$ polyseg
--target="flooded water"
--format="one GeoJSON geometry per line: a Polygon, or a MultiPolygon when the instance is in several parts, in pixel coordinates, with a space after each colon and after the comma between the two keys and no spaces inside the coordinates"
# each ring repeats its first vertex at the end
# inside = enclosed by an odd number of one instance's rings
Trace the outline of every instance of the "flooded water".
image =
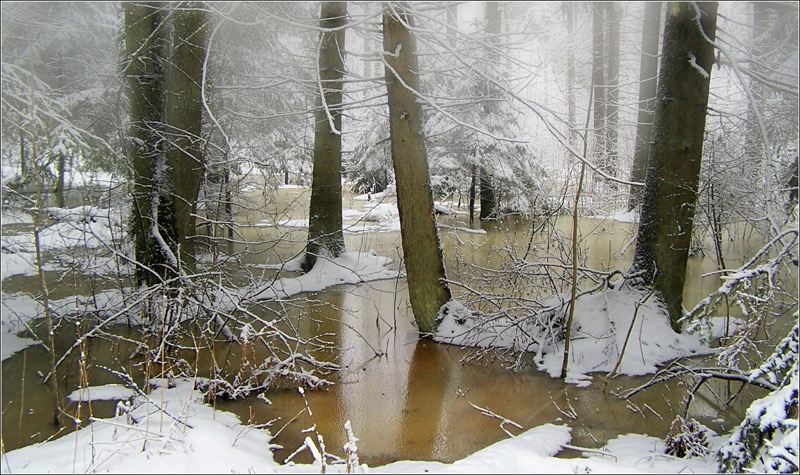
{"type": "MultiPolygon", "coordinates": [[[[306,336],[325,334],[327,342],[339,349],[324,357],[341,365],[343,370],[328,377],[337,384],[321,391],[306,391],[305,398],[292,388],[277,388],[266,393],[270,405],[252,395],[240,401],[214,400],[217,409],[235,412],[244,423],[268,424],[280,449],[275,451],[275,460],[282,462],[302,444],[306,429],[315,426],[330,453],[342,456],[345,421],[350,421],[358,443],[360,460],[373,466],[403,459],[451,462],[507,437],[503,428],[516,435],[521,430],[500,420],[504,417],[526,429],[547,423],[571,425],[574,445],[595,448],[618,435],[632,432],[664,437],[674,416],[682,413],[686,388],[675,382],[638,394],[628,402],[613,395],[611,391],[640,385],[650,378],[617,377],[603,391],[603,374],[595,375],[595,383],[586,389],[567,385],[528,365],[513,373],[497,361],[463,362],[468,350],[419,339],[410,310],[405,281],[401,278],[356,285],[343,285],[300,299],[287,308],[292,322],[306,336]],[[500,418],[484,415],[475,406],[489,410],[500,418]],[[307,402],[313,417],[304,411],[307,402]]],[[[49,395],[36,372],[47,372],[47,354],[40,345],[23,351],[2,362],[3,448],[9,450],[43,440],[53,434],[49,395]]],[[[275,213],[251,211],[237,215],[239,244],[232,246],[232,252],[249,251],[236,264],[259,275],[270,273],[259,266],[281,262],[303,251],[306,229],[270,225],[305,218],[309,190],[283,188],[276,197],[275,213]]],[[[468,225],[465,209],[459,215],[439,217],[449,279],[456,280],[472,266],[502,267],[509,246],[522,256],[529,248],[531,231],[538,223],[514,217],[495,223],[468,225]]],[[[634,225],[586,218],[581,221],[582,253],[586,266],[604,270],[627,267],[632,256],[634,225]]],[[[87,352],[89,385],[121,382],[109,370],[123,368],[144,381],[143,367],[133,342],[92,337],[87,352]]],[[[714,398],[725,398],[740,387],[710,382],[691,406],[690,415],[716,430],[729,430],[742,419],[746,402],[764,394],[756,390],[729,409],[720,412],[714,398]]],[[[357,221],[345,216],[347,250],[373,251],[393,258],[398,269],[402,259],[399,232],[358,232],[377,223],[357,221]]],[[[720,285],[718,276],[701,276],[718,268],[712,258],[698,256],[690,260],[685,297],[689,307],[720,285]]],[[[571,217],[560,217],[552,230],[535,235],[530,248],[531,256],[557,253],[570,235],[571,217]]],[[[219,341],[213,349],[215,359],[233,368],[242,358],[242,347],[219,341]]],[[[758,243],[726,239],[725,256],[731,266],[752,252],[758,243]]],[[[76,355],[59,378],[60,394],[66,394],[78,387],[80,361],[76,355]]],[[[57,330],[57,351],[61,354],[85,329],[66,323],[57,330]]],[[[114,401],[84,404],[81,416],[110,417],[114,410],[114,401]]],[[[36,289],[36,279],[15,277],[4,282],[4,292],[36,289]]],[[[71,295],[76,292],[69,281],[55,282],[56,276],[50,274],[56,294],[71,295]]],[[[197,354],[199,376],[208,373],[209,352],[197,354]]],[[[118,325],[107,331],[127,338],[133,330],[118,325]]],[[[362,210],[363,203],[346,196],[345,208],[362,210]]],[[[295,462],[310,462],[307,452],[296,457],[295,462]]],[[[64,411],[74,415],[76,404],[66,404],[64,411]]],[[[85,280],[78,291],[89,293],[85,280]]],[[[252,191],[253,203],[262,194],[252,191]]],[[[564,456],[579,455],[565,450],[564,456]]]]}

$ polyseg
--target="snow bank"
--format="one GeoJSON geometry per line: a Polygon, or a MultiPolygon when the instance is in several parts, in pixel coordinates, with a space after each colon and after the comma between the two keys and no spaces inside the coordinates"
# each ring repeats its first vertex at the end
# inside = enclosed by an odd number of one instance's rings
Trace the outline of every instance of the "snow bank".
{"type": "MultiPolygon", "coordinates": [[[[292,277],[282,278],[263,286],[253,289],[244,289],[240,295],[261,300],[278,299],[287,298],[302,292],[314,292],[323,290],[333,285],[346,284],[353,284],[370,281],[397,278],[398,272],[387,267],[393,262],[390,258],[377,255],[373,250],[365,253],[357,252],[346,252],[339,257],[332,259],[319,257],[312,270],[298,277],[292,277]]],[[[287,271],[301,271],[300,267],[302,256],[279,266],[269,266],[287,271]]]]}
{"type": "Polygon", "coordinates": [[[81,401],[120,400],[126,400],[137,394],[134,390],[119,384],[109,384],[100,386],[93,386],[76,390],[65,397],[70,401],[76,402],[81,401]]]}
{"type": "MultiPolygon", "coordinates": [[[[584,386],[590,384],[590,372],[611,372],[617,363],[635,312],[636,303],[644,300],[644,293],[626,287],[579,298],[575,306],[567,381],[584,386]]],[[[542,357],[534,361],[538,368],[553,377],[560,377],[564,351],[564,341],[539,349],[539,342],[546,341],[535,326],[535,319],[514,321],[504,318],[487,321],[473,314],[458,302],[449,302],[440,313],[441,322],[434,337],[436,341],[463,346],[507,348],[517,351],[541,351],[542,357]]],[[[706,349],[701,343],[699,336],[678,334],[673,331],[664,309],[660,308],[652,299],[640,306],[631,333],[631,337],[618,370],[619,374],[637,376],[654,373],[659,365],[677,358],[696,354],[706,349]]]]}

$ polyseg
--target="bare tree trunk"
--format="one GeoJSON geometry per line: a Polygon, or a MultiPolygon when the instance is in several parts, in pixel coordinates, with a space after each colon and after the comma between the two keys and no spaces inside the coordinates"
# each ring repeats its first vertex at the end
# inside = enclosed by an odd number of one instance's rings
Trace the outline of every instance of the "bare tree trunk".
{"type": "Polygon", "coordinates": [[[443,257],[437,232],[424,138],[422,130],[421,111],[415,92],[420,89],[415,40],[406,25],[411,25],[412,19],[404,4],[389,3],[385,8],[383,18],[384,52],[390,121],[391,151],[396,180],[398,205],[402,242],[411,305],[420,333],[427,334],[436,330],[436,318],[440,308],[451,299],[451,294],[445,278],[443,257]]]}
{"type": "Polygon", "coordinates": [[[206,31],[207,19],[200,2],[184,2],[174,8],[172,24],[172,45],[166,70],[166,95],[164,116],[168,141],[166,156],[166,180],[162,185],[172,192],[172,215],[176,234],[174,244],[167,241],[181,261],[181,266],[193,271],[195,262],[194,239],[196,232],[196,205],[205,164],[204,155],[204,140],[201,134],[203,112],[202,95],[203,71],[206,49],[206,31]]]}
{"type": "MultiPolygon", "coordinates": [[[[642,32],[639,89],[637,132],[633,162],[631,172],[631,181],[638,182],[645,182],[655,103],[658,68],[658,50],[660,22],[662,2],[646,2],[642,32]]],[[[628,209],[633,210],[640,205],[643,188],[637,187],[631,187],[628,209]]]]}
{"type": "Polygon", "coordinates": [[[20,158],[20,174],[24,181],[27,172],[27,151],[26,151],[24,135],[22,131],[19,132],[20,158]]]}
{"type": "Polygon", "coordinates": [[[127,154],[133,175],[133,209],[131,213],[131,225],[134,238],[136,262],[140,263],[136,270],[136,281],[141,284],[152,285],[158,281],[158,270],[164,268],[166,261],[165,255],[159,249],[150,231],[153,225],[151,218],[151,206],[154,194],[153,174],[156,160],[161,153],[160,127],[163,107],[162,88],[163,76],[161,62],[163,55],[163,42],[161,37],[162,17],[160,6],[156,4],[125,2],[123,6],[125,26],[124,38],[126,57],[124,72],[127,84],[126,91],[130,109],[130,128],[128,134],[127,154]]]}
{"type": "Polygon", "coordinates": [[[667,306],[673,328],[679,331],[683,310],[683,291],[698,190],[708,99],[710,75],[714,61],[714,48],[705,38],[715,39],[717,3],[702,2],[697,4],[683,3],[671,3],[667,14],[658,84],[658,89],[649,162],[643,199],[641,223],[632,265],[631,272],[644,271],[643,284],[655,286],[655,296],[667,306]],[[698,25],[698,7],[701,14],[698,25]]]}
{"type": "MultiPolygon", "coordinates": [[[[606,172],[611,176],[617,176],[618,172],[618,113],[620,42],[620,5],[616,2],[608,2],[606,6],[606,10],[608,30],[608,50],[606,106],[606,172]]],[[[613,189],[617,188],[615,182],[608,182],[608,186],[613,189]]]]}
{"type": "MultiPolygon", "coordinates": [[[[592,2],[593,48],[592,77],[594,101],[593,125],[595,133],[594,152],[594,159],[600,170],[606,172],[606,125],[605,121],[606,115],[606,98],[605,63],[606,59],[605,50],[605,7],[603,2],[592,2]]],[[[600,177],[595,174],[595,181],[599,181],[600,177]]]]}
{"type": "Polygon", "coordinates": [[[480,219],[483,221],[497,218],[496,199],[493,187],[487,171],[485,167],[481,167],[480,170],[479,180],[480,204],[480,219]]]}
{"type": "Polygon", "coordinates": [[[579,136],[575,129],[576,123],[576,97],[575,56],[575,47],[573,35],[575,18],[574,2],[563,2],[563,7],[566,18],[568,36],[569,40],[567,52],[567,92],[569,133],[568,138],[570,146],[577,147],[579,136]]]}
{"type": "Polygon", "coordinates": [[[476,179],[477,181],[476,172],[476,166],[472,164],[471,169],[471,178],[469,192],[469,218],[470,226],[474,225],[474,210],[475,206],[476,186],[476,179]]]}
{"type": "Polygon", "coordinates": [[[54,191],[56,202],[56,206],[63,209],[65,206],[64,194],[65,180],[66,158],[65,154],[62,152],[57,153],[57,170],[56,185],[54,191]]]}
{"type": "Polygon", "coordinates": [[[308,241],[303,269],[307,271],[313,268],[318,255],[334,258],[346,251],[342,229],[341,149],[342,145],[341,117],[342,111],[342,80],[344,75],[345,35],[344,25],[346,24],[347,8],[346,2],[322,2],[321,7],[321,26],[324,30],[321,34],[320,43],[319,60],[320,95],[317,100],[315,132],[314,159],[309,216],[308,241]]]}

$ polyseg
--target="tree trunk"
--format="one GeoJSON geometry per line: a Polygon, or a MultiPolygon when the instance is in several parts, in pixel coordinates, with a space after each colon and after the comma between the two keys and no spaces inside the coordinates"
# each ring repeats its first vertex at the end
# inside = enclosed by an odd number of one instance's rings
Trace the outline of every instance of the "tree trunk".
{"type": "Polygon", "coordinates": [[[56,206],[63,209],[65,206],[64,192],[65,184],[66,156],[62,151],[57,154],[57,170],[56,185],[54,191],[56,202],[56,206]]]}
{"type": "Polygon", "coordinates": [[[320,41],[320,48],[318,57],[321,86],[323,90],[317,100],[315,128],[314,163],[313,167],[309,217],[308,241],[303,269],[307,271],[313,268],[318,256],[336,258],[346,250],[342,230],[341,152],[342,144],[341,126],[342,92],[342,80],[344,75],[345,35],[344,25],[346,24],[347,8],[346,2],[322,2],[321,7],[321,26],[323,30],[320,41]]]}
{"type": "Polygon", "coordinates": [[[163,46],[159,33],[162,21],[162,14],[157,4],[123,2],[125,24],[124,42],[127,62],[124,69],[127,85],[126,92],[129,104],[130,124],[127,154],[133,175],[133,209],[131,215],[131,224],[135,247],[135,259],[140,264],[136,269],[136,279],[139,284],[151,285],[157,282],[159,269],[164,267],[167,258],[158,248],[150,231],[152,227],[151,210],[154,190],[153,175],[156,159],[162,153],[159,129],[162,115],[162,72],[161,61],[163,46]]]}
{"type": "MultiPolygon", "coordinates": [[[[606,172],[611,176],[617,176],[618,162],[618,113],[620,42],[620,5],[616,2],[606,3],[606,10],[608,29],[608,49],[606,107],[606,172]]],[[[609,188],[616,189],[616,182],[608,182],[609,188]]]]}
{"type": "Polygon", "coordinates": [[[27,172],[27,153],[25,145],[25,141],[24,136],[22,131],[19,132],[20,158],[20,174],[24,182],[27,172]]]}
{"type": "Polygon", "coordinates": [[[206,48],[205,40],[207,19],[201,3],[185,2],[176,7],[173,13],[171,51],[166,71],[166,96],[164,113],[168,146],[166,153],[165,181],[161,183],[164,191],[170,190],[173,194],[171,204],[175,230],[174,244],[167,241],[175,254],[181,261],[180,266],[192,271],[195,263],[194,248],[196,203],[204,170],[204,143],[201,133],[203,111],[202,94],[202,77],[206,48]]]}
{"type": "MultiPolygon", "coordinates": [[[[650,141],[655,103],[658,67],[658,52],[660,21],[662,6],[661,2],[646,2],[642,32],[638,111],[637,130],[633,163],[631,171],[631,181],[638,182],[645,182],[650,141]]],[[[644,188],[632,187],[630,193],[628,209],[633,210],[639,206],[644,188]]]]}
{"type": "MultiPolygon", "coordinates": [[[[604,2],[592,2],[593,44],[592,77],[594,102],[593,123],[595,140],[594,147],[594,159],[600,170],[606,171],[606,127],[605,120],[606,116],[605,59],[605,53],[604,2]]],[[[595,181],[600,180],[599,176],[595,175],[595,181]]]]}
{"type": "Polygon", "coordinates": [[[497,218],[496,201],[494,190],[487,171],[485,167],[480,167],[480,182],[479,186],[480,198],[480,220],[491,220],[497,218]]]}
{"type": "Polygon", "coordinates": [[[424,334],[431,333],[436,330],[436,318],[441,306],[448,302],[451,296],[445,277],[443,257],[437,232],[424,138],[422,133],[421,108],[413,91],[419,91],[419,71],[414,38],[406,25],[411,25],[412,18],[403,4],[388,4],[383,15],[384,56],[386,61],[386,79],[388,95],[392,160],[395,173],[402,242],[411,306],[420,332],[424,334]]]}
{"type": "Polygon", "coordinates": [[[476,165],[471,165],[471,176],[469,192],[469,222],[471,227],[474,223],[474,213],[476,189],[476,182],[477,178],[476,173],[476,165]]]}
{"type": "Polygon", "coordinates": [[[655,286],[655,295],[667,306],[673,328],[679,331],[683,310],[683,290],[699,181],[711,70],[714,62],[714,49],[704,36],[715,39],[717,3],[699,3],[701,31],[697,18],[698,12],[693,3],[670,3],[667,11],[651,146],[642,205],[642,217],[631,272],[644,271],[643,284],[655,286]]]}
{"type": "Polygon", "coordinates": [[[571,147],[577,147],[579,140],[579,136],[576,129],[576,98],[575,56],[574,29],[575,17],[574,2],[565,2],[562,4],[566,18],[568,36],[569,40],[566,59],[567,63],[567,90],[568,112],[568,119],[569,131],[568,140],[571,147]]]}

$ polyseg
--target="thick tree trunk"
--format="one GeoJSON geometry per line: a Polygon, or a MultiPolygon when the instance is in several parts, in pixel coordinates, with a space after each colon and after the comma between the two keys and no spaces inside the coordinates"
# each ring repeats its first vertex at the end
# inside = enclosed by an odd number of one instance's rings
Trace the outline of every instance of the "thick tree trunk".
{"type": "Polygon", "coordinates": [[[165,181],[160,184],[172,192],[172,216],[176,233],[174,243],[167,242],[180,252],[173,252],[181,261],[181,266],[192,272],[195,263],[194,248],[196,203],[204,170],[204,142],[201,133],[203,111],[202,96],[202,77],[206,48],[206,28],[207,20],[201,3],[186,2],[177,6],[173,14],[172,30],[172,46],[166,70],[167,90],[164,113],[168,145],[166,157],[165,181]]]}
{"type": "Polygon", "coordinates": [[[314,166],[313,167],[309,219],[308,243],[303,268],[307,271],[313,268],[318,256],[336,258],[346,250],[342,230],[341,148],[342,144],[341,126],[342,92],[342,80],[344,75],[345,29],[347,10],[346,2],[322,2],[321,7],[321,27],[325,30],[321,33],[319,57],[319,71],[321,86],[324,92],[318,97],[315,124],[314,166]]]}
{"type": "Polygon", "coordinates": [[[402,4],[389,4],[384,11],[383,20],[384,51],[390,120],[391,152],[395,173],[402,242],[411,305],[420,333],[427,334],[436,330],[436,317],[441,307],[450,300],[451,294],[446,282],[442,251],[437,232],[424,138],[422,133],[421,110],[414,92],[420,90],[415,40],[406,25],[410,25],[412,19],[402,4]]]}
{"type": "MultiPolygon", "coordinates": [[[[655,103],[658,67],[658,50],[660,22],[662,2],[646,2],[642,33],[639,90],[637,129],[634,156],[631,172],[631,181],[638,182],[645,182],[655,103]]],[[[640,205],[643,188],[637,187],[631,187],[628,209],[633,210],[640,205]]]]}
{"type": "Polygon", "coordinates": [[[162,113],[162,68],[163,44],[160,34],[162,15],[159,4],[124,2],[123,6],[125,25],[124,39],[126,55],[125,75],[127,84],[126,92],[129,104],[130,124],[127,154],[133,175],[133,209],[131,215],[131,224],[134,240],[136,261],[141,264],[136,268],[136,279],[139,284],[152,285],[158,281],[158,275],[165,265],[166,257],[158,248],[150,231],[152,227],[151,210],[154,194],[153,176],[155,163],[161,152],[160,128],[162,113]]]}
{"type": "Polygon", "coordinates": [[[699,180],[708,98],[710,75],[714,61],[714,49],[704,36],[715,39],[717,3],[701,3],[695,4],[676,2],[670,3],[667,11],[651,147],[642,206],[641,222],[631,272],[644,271],[643,283],[655,286],[655,295],[667,306],[673,328],[680,330],[679,320],[683,317],[683,291],[699,180]],[[698,23],[696,7],[700,10],[701,16],[698,23]]]}

